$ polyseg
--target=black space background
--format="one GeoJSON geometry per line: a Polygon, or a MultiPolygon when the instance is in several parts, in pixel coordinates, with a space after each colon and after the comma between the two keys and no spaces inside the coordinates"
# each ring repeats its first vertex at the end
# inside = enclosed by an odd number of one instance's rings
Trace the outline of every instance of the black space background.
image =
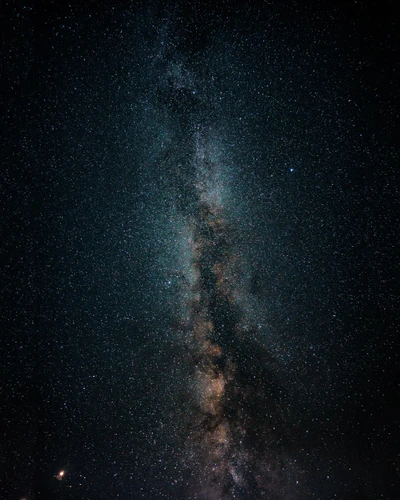
{"type": "Polygon", "coordinates": [[[150,64],[165,16],[181,30],[188,24],[198,35],[198,42],[222,55],[206,62],[216,76],[214,91],[223,98],[216,104],[217,122],[231,142],[233,163],[237,166],[236,194],[246,200],[242,209],[252,221],[250,261],[252,292],[264,307],[275,340],[276,350],[295,411],[299,441],[292,444],[304,471],[299,498],[400,498],[399,473],[398,218],[399,204],[399,21],[394,2],[351,2],[344,8],[333,2],[279,2],[236,7],[234,1],[221,6],[199,2],[195,8],[121,2],[58,2],[53,1],[1,2],[1,278],[1,393],[0,498],[108,499],[113,498],[178,498],[186,474],[179,469],[179,425],[174,416],[181,404],[180,371],[170,366],[175,352],[166,334],[173,308],[159,306],[171,293],[166,285],[169,273],[159,265],[173,243],[162,225],[163,189],[151,166],[157,154],[150,152],[162,126],[151,106],[152,92],[161,77],[150,64]],[[61,468],[67,471],[63,482],[54,478],[61,468]]]}

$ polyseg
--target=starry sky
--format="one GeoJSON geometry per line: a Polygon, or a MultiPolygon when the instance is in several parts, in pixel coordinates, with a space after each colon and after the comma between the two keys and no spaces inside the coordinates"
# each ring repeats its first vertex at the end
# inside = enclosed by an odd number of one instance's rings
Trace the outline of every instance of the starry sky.
{"type": "Polygon", "coordinates": [[[259,499],[399,499],[399,271],[398,254],[399,174],[399,18],[393,1],[369,2],[273,2],[128,2],[28,0],[1,3],[1,234],[0,306],[1,310],[0,445],[0,498],[14,500],[259,499]]]}

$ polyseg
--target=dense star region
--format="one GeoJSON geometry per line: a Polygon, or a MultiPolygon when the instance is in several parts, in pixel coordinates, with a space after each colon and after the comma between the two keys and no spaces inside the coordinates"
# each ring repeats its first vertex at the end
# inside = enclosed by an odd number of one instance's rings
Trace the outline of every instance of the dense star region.
{"type": "MultiPolygon", "coordinates": [[[[193,403],[192,418],[187,446],[191,457],[188,465],[195,471],[187,496],[191,498],[215,499],[256,497],[268,491],[277,494],[276,481],[271,481],[270,468],[276,466],[278,450],[274,445],[274,458],[268,462],[266,449],[256,451],[256,440],[274,435],[270,423],[264,414],[264,423],[258,428],[262,419],[255,423],[251,405],[255,393],[272,380],[258,380],[253,370],[245,367],[243,363],[246,350],[243,345],[251,340],[251,333],[245,323],[245,314],[241,309],[237,276],[241,268],[235,263],[239,257],[235,251],[229,226],[224,218],[223,207],[218,204],[216,195],[210,196],[201,177],[206,173],[212,178],[213,165],[203,150],[200,157],[194,160],[201,173],[197,184],[198,196],[198,214],[189,219],[193,283],[190,287],[186,316],[181,330],[187,333],[185,341],[193,372],[193,403]],[[250,380],[245,380],[250,371],[253,375],[250,380]]],[[[282,495],[288,486],[280,484],[282,495]]],[[[267,407],[271,412],[274,402],[270,401],[267,407]]]]}
{"type": "MultiPolygon", "coordinates": [[[[191,63],[196,55],[190,42],[198,36],[196,26],[192,31],[186,26],[186,32],[175,34],[175,43],[169,40],[164,29],[163,44],[173,46],[172,50],[165,50],[157,57],[159,85],[160,89],[156,103],[159,112],[173,129],[167,144],[162,143],[157,163],[172,194],[171,201],[183,218],[186,229],[182,244],[187,245],[185,269],[180,276],[180,286],[187,292],[180,295],[182,303],[178,305],[178,317],[177,340],[185,351],[188,374],[188,390],[191,403],[190,416],[186,423],[188,434],[183,462],[191,477],[183,491],[186,498],[218,499],[241,498],[257,498],[265,494],[283,497],[296,491],[295,467],[283,453],[272,422],[280,417],[278,387],[266,349],[253,345],[258,334],[255,315],[245,311],[251,290],[245,285],[246,273],[245,257],[234,237],[240,239],[240,228],[234,214],[228,217],[224,201],[233,196],[229,191],[229,168],[225,165],[215,117],[212,79],[202,67],[202,76],[196,75],[196,64],[191,63]],[[175,47],[183,46],[182,39],[187,46],[181,53],[175,47]]],[[[196,56],[202,63],[207,47],[201,47],[202,57],[196,56]]],[[[286,420],[286,429],[291,424],[286,420]]]]}
{"type": "Polygon", "coordinates": [[[399,498],[399,298],[398,231],[400,210],[398,124],[400,21],[396,2],[274,1],[188,1],[21,0],[1,2],[1,132],[0,345],[2,371],[0,375],[0,500],[394,500],[399,498]]]}

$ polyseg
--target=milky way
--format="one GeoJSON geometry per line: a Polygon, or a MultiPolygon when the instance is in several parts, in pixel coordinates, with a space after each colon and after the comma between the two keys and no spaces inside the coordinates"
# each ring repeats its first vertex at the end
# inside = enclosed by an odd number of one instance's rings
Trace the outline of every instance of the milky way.
{"type": "MultiPolygon", "coordinates": [[[[170,202],[181,216],[181,223],[186,229],[180,232],[181,260],[185,260],[179,281],[181,291],[176,309],[177,340],[184,352],[188,371],[187,386],[188,393],[185,450],[179,460],[189,470],[190,478],[184,490],[185,497],[202,499],[257,498],[265,494],[285,496],[296,492],[299,474],[294,464],[282,449],[284,429],[276,430],[284,411],[280,403],[281,384],[277,382],[276,364],[270,352],[254,343],[262,327],[248,305],[252,299],[248,284],[246,249],[238,207],[232,212],[236,202],[229,186],[233,170],[224,156],[226,149],[219,133],[213,101],[213,78],[209,75],[198,77],[199,68],[187,61],[194,57],[189,48],[181,54],[170,41],[174,49],[157,56],[159,90],[156,105],[168,128],[163,133],[170,138],[162,144],[156,161],[166,190],[172,194],[170,202]]],[[[163,46],[169,43],[163,30],[163,46]]],[[[185,33],[185,38],[189,41],[193,33],[185,33]]],[[[286,420],[285,429],[290,425],[286,420]]]]}
{"type": "MultiPolygon", "coordinates": [[[[277,481],[269,478],[268,467],[277,465],[277,456],[266,458],[267,450],[255,451],[257,438],[264,443],[266,436],[272,442],[272,429],[266,419],[259,430],[253,419],[250,399],[259,388],[272,380],[261,381],[255,376],[245,382],[246,367],[242,365],[245,351],[242,347],[251,337],[251,331],[243,326],[244,315],[236,296],[238,284],[236,274],[240,271],[235,264],[241,255],[235,254],[230,229],[224,218],[223,207],[213,202],[205,191],[200,188],[198,215],[191,221],[192,233],[192,263],[195,280],[190,290],[187,323],[183,328],[189,332],[186,343],[193,366],[193,404],[191,428],[187,445],[192,453],[191,467],[196,471],[189,495],[194,497],[198,491],[198,498],[211,499],[255,497],[262,492],[276,491],[277,481]]],[[[281,485],[280,494],[284,493],[288,485],[281,485]]],[[[274,401],[265,407],[272,410],[274,401]]]]}

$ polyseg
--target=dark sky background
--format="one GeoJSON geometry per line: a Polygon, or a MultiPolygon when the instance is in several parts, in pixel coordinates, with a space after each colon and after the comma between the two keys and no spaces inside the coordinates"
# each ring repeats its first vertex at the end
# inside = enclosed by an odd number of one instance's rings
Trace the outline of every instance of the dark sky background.
{"type": "Polygon", "coordinates": [[[260,399],[278,434],[273,443],[260,433],[257,445],[270,455],[270,488],[251,497],[239,492],[237,498],[308,499],[400,499],[399,468],[399,224],[399,49],[400,19],[393,2],[349,2],[345,8],[334,2],[225,2],[105,2],[31,1],[1,3],[1,251],[0,499],[201,499],[188,487],[191,471],[186,459],[185,426],[190,419],[190,362],[183,362],[177,310],[182,305],[184,239],[183,220],[193,210],[191,148],[194,123],[212,137],[220,163],[225,215],[236,232],[238,252],[243,260],[241,278],[246,315],[256,327],[237,354],[243,372],[269,378],[269,396],[260,399]]]}

